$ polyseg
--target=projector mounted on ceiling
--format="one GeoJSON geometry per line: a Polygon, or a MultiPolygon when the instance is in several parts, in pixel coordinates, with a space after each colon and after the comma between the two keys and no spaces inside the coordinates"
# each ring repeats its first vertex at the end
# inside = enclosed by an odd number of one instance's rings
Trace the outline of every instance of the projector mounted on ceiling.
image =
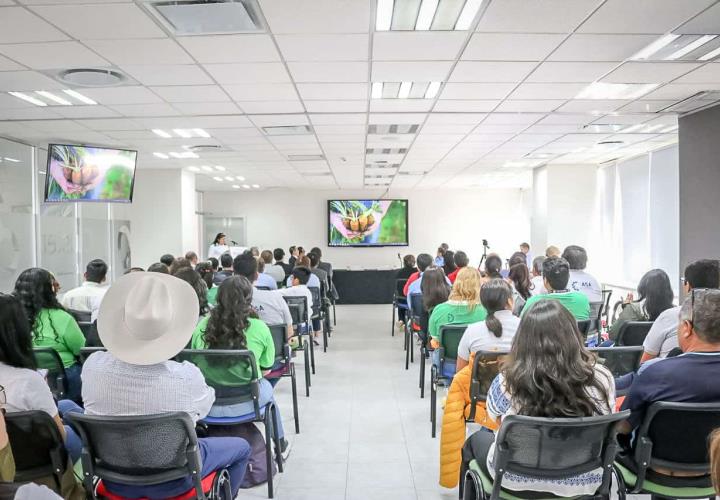
{"type": "Polygon", "coordinates": [[[265,32],[266,28],[262,21],[262,17],[256,0],[152,0],[143,4],[150,12],[172,32],[176,35],[199,35],[245,33],[258,33],[265,32]]]}

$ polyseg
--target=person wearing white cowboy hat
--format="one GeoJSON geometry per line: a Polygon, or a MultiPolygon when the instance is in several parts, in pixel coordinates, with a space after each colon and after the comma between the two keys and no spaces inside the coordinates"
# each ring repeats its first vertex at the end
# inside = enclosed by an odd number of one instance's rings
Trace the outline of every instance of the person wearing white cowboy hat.
{"type": "MultiPolygon", "coordinates": [[[[208,387],[200,370],[189,362],[178,363],[170,360],[188,344],[197,321],[199,306],[196,293],[188,283],[169,275],[158,273],[137,272],[123,276],[109,288],[101,304],[97,323],[99,337],[108,351],[92,353],[85,362],[82,375],[83,387],[82,393],[86,414],[111,416],[146,415],[175,411],[186,411],[195,421],[207,415],[215,399],[214,389],[208,387]]],[[[241,438],[199,438],[203,477],[218,468],[228,468],[234,498],[242,482],[251,452],[248,442],[241,438]]],[[[184,493],[192,486],[190,477],[152,486],[133,486],[107,482],[106,486],[114,494],[130,498],[151,497],[170,497],[184,493]]]]}

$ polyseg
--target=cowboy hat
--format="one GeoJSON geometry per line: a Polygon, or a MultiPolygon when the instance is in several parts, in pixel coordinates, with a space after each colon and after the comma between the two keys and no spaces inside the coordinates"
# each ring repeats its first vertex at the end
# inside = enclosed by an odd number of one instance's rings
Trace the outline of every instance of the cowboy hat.
{"type": "Polygon", "coordinates": [[[112,355],[125,362],[137,365],[149,365],[166,361],[178,354],[187,344],[191,337],[199,317],[199,305],[196,292],[187,282],[170,275],[158,273],[139,272],[125,275],[118,279],[107,291],[100,306],[97,323],[98,333],[103,344],[112,355]]]}

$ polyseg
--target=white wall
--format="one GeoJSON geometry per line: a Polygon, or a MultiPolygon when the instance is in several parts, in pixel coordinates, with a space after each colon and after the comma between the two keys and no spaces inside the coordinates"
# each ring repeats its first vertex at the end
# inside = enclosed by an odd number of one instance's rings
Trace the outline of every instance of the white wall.
{"type": "Polygon", "coordinates": [[[482,254],[482,238],[488,239],[492,252],[497,252],[505,259],[518,249],[519,243],[529,239],[530,224],[523,192],[519,190],[454,190],[392,191],[385,198],[407,198],[409,202],[409,247],[358,248],[327,248],[327,199],[378,197],[377,193],[342,191],[304,191],[272,190],[262,192],[208,192],[203,195],[203,212],[207,214],[246,217],[248,244],[265,249],[280,247],[286,249],[291,245],[300,245],[308,249],[318,245],[323,251],[323,258],[338,268],[385,268],[398,266],[397,254],[428,252],[434,254],[440,242],[447,242],[451,248],[465,250],[476,264],[482,254]]]}

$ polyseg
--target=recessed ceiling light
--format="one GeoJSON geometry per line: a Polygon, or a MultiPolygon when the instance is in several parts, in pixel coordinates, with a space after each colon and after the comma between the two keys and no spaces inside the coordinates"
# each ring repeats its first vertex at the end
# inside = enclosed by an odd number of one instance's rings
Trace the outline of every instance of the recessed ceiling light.
{"type": "Polygon", "coordinates": [[[192,134],[186,130],[184,129],[173,129],[173,132],[178,136],[182,138],[191,138],[192,134]]]}
{"type": "Polygon", "coordinates": [[[247,184],[243,184],[242,187],[245,189],[250,189],[251,187],[251,186],[247,184]]]}
{"type": "Polygon", "coordinates": [[[422,0],[422,2],[414,30],[430,30],[440,0],[422,0]]]}
{"type": "Polygon", "coordinates": [[[654,54],[678,38],[680,35],[670,33],[665,35],[651,43],[632,56],[630,59],[633,60],[644,60],[650,58],[654,54]]]}
{"type": "Polygon", "coordinates": [[[394,0],[378,0],[377,8],[376,23],[376,31],[386,31],[390,29],[392,21],[394,4],[394,0]]]}
{"type": "Polygon", "coordinates": [[[240,189],[240,186],[238,185],[232,185],[232,188],[236,189],[240,189]]]}
{"type": "Polygon", "coordinates": [[[371,97],[373,99],[380,99],[382,98],[383,88],[383,83],[381,82],[373,82],[372,84],[371,97]]]}
{"type": "Polygon", "coordinates": [[[620,133],[630,133],[635,132],[642,128],[645,125],[641,124],[636,124],[628,127],[620,131],[620,133]]]}
{"type": "Polygon", "coordinates": [[[4,161],[5,160],[9,162],[18,163],[20,162],[20,160],[8,157],[4,157],[4,161]]]}
{"type": "Polygon", "coordinates": [[[312,134],[312,130],[310,126],[306,125],[294,125],[290,126],[272,126],[262,127],[262,128],[266,135],[307,135],[312,134]]]}
{"type": "Polygon", "coordinates": [[[441,85],[441,82],[430,82],[424,96],[425,99],[431,99],[435,98],[438,92],[441,85]]]}
{"type": "Polygon", "coordinates": [[[686,45],[680,49],[674,52],[665,58],[665,60],[674,60],[678,59],[704,45],[712,40],[718,36],[716,35],[703,35],[698,38],[692,42],[686,45]]]}
{"type": "Polygon", "coordinates": [[[158,152],[154,152],[153,155],[158,158],[164,159],[168,159],[170,157],[166,154],[158,152]]]}
{"type": "Polygon", "coordinates": [[[37,106],[43,107],[48,106],[48,104],[40,100],[28,95],[21,92],[8,92],[8,94],[23,100],[31,103],[37,106]]]}
{"type": "Polygon", "coordinates": [[[216,176],[212,178],[218,182],[222,182],[224,180],[220,177],[216,176]]]}
{"type": "Polygon", "coordinates": [[[151,129],[152,132],[160,137],[165,138],[172,138],[172,135],[168,133],[163,130],[159,129],[151,129]]]}
{"type": "Polygon", "coordinates": [[[719,55],[720,55],[720,47],[719,47],[715,49],[698,58],[698,60],[703,61],[711,60],[719,55]]]}
{"type": "Polygon", "coordinates": [[[207,165],[202,165],[201,168],[202,170],[210,172],[213,171],[212,167],[211,167],[207,165]]]}
{"type": "Polygon", "coordinates": [[[218,171],[224,171],[227,169],[224,166],[216,165],[215,168],[218,171]]]}
{"type": "Polygon", "coordinates": [[[483,0],[467,0],[465,3],[455,26],[455,30],[468,30],[470,27],[479,9],[483,2],[483,0]]]}
{"type": "Polygon", "coordinates": [[[400,84],[400,88],[398,94],[398,98],[400,99],[404,99],[408,98],[412,87],[412,82],[403,82],[400,84]]]}
{"type": "Polygon", "coordinates": [[[599,99],[603,100],[610,99],[636,99],[656,88],[659,85],[654,83],[649,84],[593,82],[576,95],[574,99],[590,99],[588,100],[599,99]]]}
{"type": "Polygon", "coordinates": [[[226,176],[225,179],[226,180],[231,181],[235,180],[234,177],[230,176],[226,176]]]}
{"type": "Polygon", "coordinates": [[[170,152],[169,155],[174,158],[181,159],[195,158],[199,158],[200,157],[196,154],[190,151],[187,151],[183,152],[170,152]]]}
{"type": "Polygon", "coordinates": [[[199,137],[205,138],[209,138],[211,137],[209,133],[204,130],[199,128],[196,128],[192,131],[199,137]]]}
{"type": "Polygon", "coordinates": [[[256,184],[252,184],[252,188],[259,189],[260,187],[260,185],[256,184]]]}
{"type": "Polygon", "coordinates": [[[199,172],[202,170],[196,166],[191,166],[187,168],[189,169],[188,170],[195,172],[199,172]]]}
{"type": "Polygon", "coordinates": [[[235,179],[239,181],[245,181],[245,178],[242,176],[236,176],[235,179]]]}
{"type": "Polygon", "coordinates": [[[35,93],[60,105],[67,106],[72,106],[72,103],[69,101],[56,95],[46,91],[36,91],[35,93]]]}
{"type": "Polygon", "coordinates": [[[97,105],[97,102],[78,92],[74,90],[68,89],[63,89],[63,92],[68,95],[85,104],[92,105],[97,105]]]}

